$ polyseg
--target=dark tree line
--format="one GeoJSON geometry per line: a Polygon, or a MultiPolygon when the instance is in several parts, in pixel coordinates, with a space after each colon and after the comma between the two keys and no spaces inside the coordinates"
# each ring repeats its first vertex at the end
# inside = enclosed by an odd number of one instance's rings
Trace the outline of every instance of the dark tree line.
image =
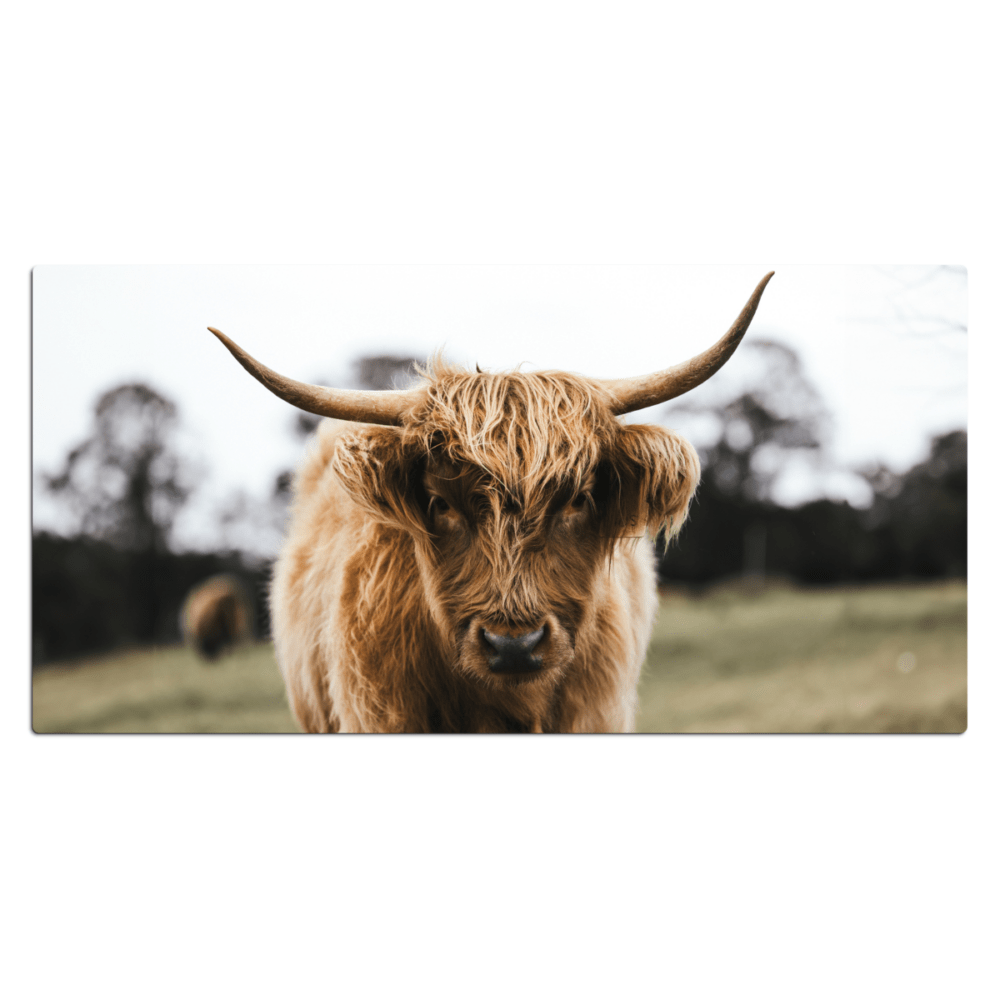
{"type": "MultiPolygon", "coordinates": [[[[32,596],[33,660],[34,664],[129,645],[177,642],[180,638],[179,611],[189,588],[219,571],[242,576],[252,593],[263,594],[267,570],[248,562],[238,553],[178,553],[170,547],[175,518],[192,492],[196,470],[178,454],[175,439],[177,412],[175,404],[144,383],[132,383],[108,391],[97,400],[91,434],[70,452],[60,472],[40,477],[39,487],[57,498],[74,517],[77,528],[68,538],[42,531],[33,535],[32,596]]],[[[267,606],[258,600],[259,618],[267,606]]]]}
{"type": "Polygon", "coordinates": [[[182,553],[130,550],[84,534],[67,538],[40,531],[33,536],[32,620],[33,662],[37,664],[134,645],[169,644],[181,641],[179,613],[188,591],[197,583],[224,571],[242,578],[255,598],[258,626],[266,634],[268,627],[265,593],[269,577],[268,567],[249,563],[238,553],[182,553]]]}
{"type": "Polygon", "coordinates": [[[659,564],[662,580],[702,585],[726,577],[763,575],[784,576],[806,585],[965,576],[967,571],[967,436],[960,430],[934,438],[930,457],[901,476],[882,475],[875,485],[875,501],[869,510],[857,510],[845,502],[819,500],[791,509],[767,502],[741,500],[721,487],[709,466],[686,524],[659,564]]]}

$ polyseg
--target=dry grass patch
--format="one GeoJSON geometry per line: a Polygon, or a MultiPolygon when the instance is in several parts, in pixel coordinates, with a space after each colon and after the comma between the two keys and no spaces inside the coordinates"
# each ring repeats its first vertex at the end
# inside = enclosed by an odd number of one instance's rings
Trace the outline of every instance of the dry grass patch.
{"type": "Polygon", "coordinates": [[[95,658],[42,669],[33,676],[33,727],[36,732],[89,733],[204,733],[209,732],[254,733],[299,731],[288,708],[283,684],[270,643],[242,647],[214,664],[206,664],[184,647],[135,650],[104,658],[95,658]]]}
{"type": "Polygon", "coordinates": [[[640,691],[640,732],[962,732],[966,727],[966,583],[950,582],[944,584],[811,590],[771,586],[755,594],[734,587],[718,589],[697,600],[676,592],[664,595],[640,691]]]}

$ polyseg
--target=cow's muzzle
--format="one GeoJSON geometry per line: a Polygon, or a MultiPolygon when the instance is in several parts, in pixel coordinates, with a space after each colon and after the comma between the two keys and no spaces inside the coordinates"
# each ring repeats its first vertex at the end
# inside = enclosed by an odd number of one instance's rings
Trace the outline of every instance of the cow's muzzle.
{"type": "Polygon", "coordinates": [[[536,673],[543,668],[543,657],[533,653],[546,634],[546,625],[533,631],[515,635],[492,632],[484,628],[480,629],[480,638],[483,644],[487,662],[490,671],[497,674],[523,674],[536,673]]]}

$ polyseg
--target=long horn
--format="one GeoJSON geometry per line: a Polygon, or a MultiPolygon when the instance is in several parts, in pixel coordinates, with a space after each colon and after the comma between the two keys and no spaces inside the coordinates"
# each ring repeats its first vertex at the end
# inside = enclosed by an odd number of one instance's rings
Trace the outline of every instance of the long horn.
{"type": "Polygon", "coordinates": [[[420,390],[387,390],[379,391],[332,389],[300,382],[284,377],[260,363],[219,330],[208,327],[247,371],[273,393],[296,407],[311,413],[348,420],[388,425],[398,424],[403,411],[415,402],[420,390]]]}
{"type": "Polygon", "coordinates": [[[730,329],[713,347],[684,363],[653,374],[629,378],[599,380],[615,397],[614,412],[619,415],[668,401],[693,389],[715,374],[729,359],[739,344],[750,324],[764,290],[774,272],[772,271],[762,279],[730,329]]]}

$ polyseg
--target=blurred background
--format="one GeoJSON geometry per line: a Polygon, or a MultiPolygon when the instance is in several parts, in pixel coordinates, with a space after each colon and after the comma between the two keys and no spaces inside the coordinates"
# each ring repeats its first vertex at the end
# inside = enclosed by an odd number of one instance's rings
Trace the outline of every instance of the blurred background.
{"type": "MultiPolygon", "coordinates": [[[[287,513],[291,476],[316,423],[254,383],[205,328],[216,325],[270,367],[297,379],[349,387],[400,388],[412,377],[412,365],[440,347],[452,361],[494,370],[560,368],[608,378],[650,372],[697,354],[724,333],[769,265],[742,267],[39,267],[33,271],[33,718],[40,731],[295,731],[269,643],[266,586],[287,513]]],[[[704,475],[689,521],[668,552],[658,551],[662,609],[642,682],[639,729],[654,732],[961,732],[966,726],[966,271],[958,266],[777,267],[746,340],[725,368],[709,382],[676,401],[628,417],[679,429],[700,449],[704,475]]]]}

